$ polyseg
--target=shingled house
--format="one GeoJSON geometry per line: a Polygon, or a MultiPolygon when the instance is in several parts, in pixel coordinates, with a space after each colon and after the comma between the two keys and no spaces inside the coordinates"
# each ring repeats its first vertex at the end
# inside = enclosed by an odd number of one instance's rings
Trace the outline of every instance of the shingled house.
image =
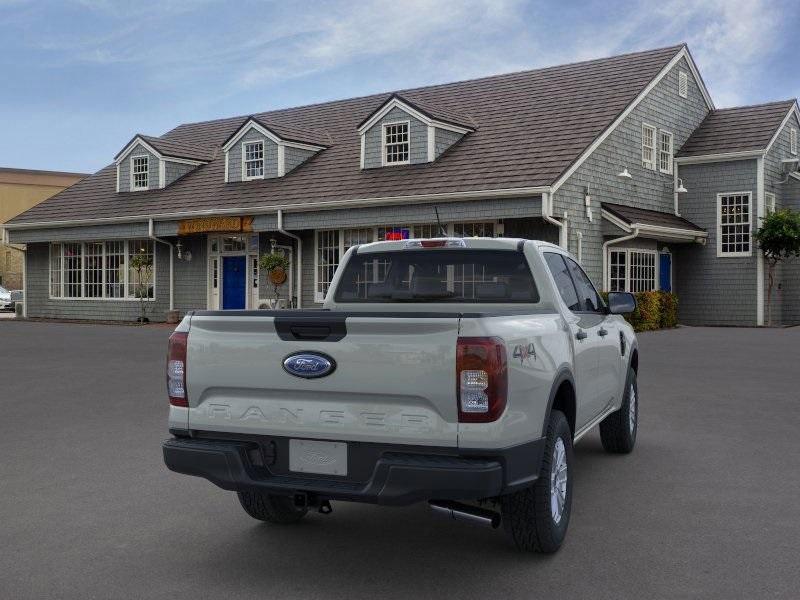
{"type": "MultiPolygon", "coordinates": [[[[283,294],[289,306],[308,308],[321,304],[340,259],[349,246],[375,240],[438,235],[436,211],[450,236],[508,236],[551,240],[573,251],[598,286],[608,290],[673,290],[680,296],[680,321],[691,324],[757,325],[765,322],[765,267],[752,235],[766,211],[800,204],[797,144],[800,114],[795,100],[717,111],[686,46],[682,45],[598,60],[179,126],[160,137],[135,135],[107,167],[10,221],[5,237],[27,247],[26,310],[30,317],[133,319],[138,315],[137,290],[145,289],[152,319],[164,320],[169,310],[258,308],[269,305],[270,292],[257,261],[260,253],[283,252],[293,263],[283,294]],[[155,268],[149,280],[139,283],[128,265],[134,252],[153,256],[155,268]]],[[[779,273],[773,321],[800,323],[800,268],[789,265],[779,273]]]]}

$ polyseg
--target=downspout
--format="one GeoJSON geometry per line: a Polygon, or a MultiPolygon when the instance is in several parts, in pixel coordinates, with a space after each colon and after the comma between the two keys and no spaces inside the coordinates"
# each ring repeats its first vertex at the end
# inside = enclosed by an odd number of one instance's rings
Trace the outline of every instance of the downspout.
{"type": "Polygon", "coordinates": [[[297,241],[297,260],[296,271],[297,307],[298,309],[302,308],[302,239],[297,235],[289,232],[283,229],[283,212],[280,208],[277,212],[277,231],[283,235],[297,241]]]}
{"type": "Polygon", "coordinates": [[[169,255],[169,311],[174,311],[174,248],[173,244],[155,236],[154,231],[154,222],[151,217],[148,221],[148,235],[149,239],[159,242],[168,246],[170,250],[169,255]]]}
{"type": "Polygon", "coordinates": [[[673,182],[674,210],[674,214],[679,217],[681,216],[679,208],[679,193],[677,192],[678,186],[678,179],[679,181],[678,172],[679,164],[675,160],[673,163],[673,175],[674,173],[673,182]]]}
{"type": "Polygon", "coordinates": [[[608,271],[608,254],[607,249],[612,245],[618,244],[638,237],[639,233],[639,228],[633,228],[632,233],[626,236],[612,239],[603,243],[602,251],[603,288],[607,291],[609,286],[608,271]]]}
{"type": "Polygon", "coordinates": [[[564,223],[552,217],[552,193],[542,193],[542,219],[552,224],[559,228],[559,245],[567,250],[567,245],[564,239],[565,228],[564,223]]]}

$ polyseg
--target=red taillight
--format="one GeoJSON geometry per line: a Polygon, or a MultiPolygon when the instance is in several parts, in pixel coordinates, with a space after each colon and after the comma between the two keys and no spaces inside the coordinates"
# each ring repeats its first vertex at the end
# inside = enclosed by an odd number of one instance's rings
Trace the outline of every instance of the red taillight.
{"type": "Polygon", "coordinates": [[[459,337],[457,344],[456,366],[457,374],[457,395],[459,422],[473,423],[495,421],[501,416],[505,409],[507,401],[507,384],[508,376],[505,343],[498,337],[459,337]]]}
{"type": "Polygon", "coordinates": [[[188,333],[182,332],[173,332],[169,339],[167,363],[167,386],[170,404],[174,406],[183,407],[188,407],[188,400],[186,390],[186,365],[187,343],[188,333]]]}

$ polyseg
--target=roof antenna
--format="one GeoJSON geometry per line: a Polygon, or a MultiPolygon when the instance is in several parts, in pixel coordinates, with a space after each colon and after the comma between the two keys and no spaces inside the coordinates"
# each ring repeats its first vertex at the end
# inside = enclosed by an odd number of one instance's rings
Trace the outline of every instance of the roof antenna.
{"type": "Polygon", "coordinates": [[[438,228],[439,228],[439,232],[442,237],[448,237],[447,232],[441,222],[438,211],[438,207],[434,206],[438,228]]]}

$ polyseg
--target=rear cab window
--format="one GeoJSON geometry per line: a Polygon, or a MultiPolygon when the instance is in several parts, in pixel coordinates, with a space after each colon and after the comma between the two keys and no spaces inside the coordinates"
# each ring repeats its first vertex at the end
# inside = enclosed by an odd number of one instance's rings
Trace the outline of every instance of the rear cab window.
{"type": "Polygon", "coordinates": [[[539,294],[529,265],[522,251],[475,249],[405,249],[392,251],[353,254],[345,266],[335,292],[335,301],[343,303],[395,303],[412,302],[437,303],[539,303],[539,294]]]}

